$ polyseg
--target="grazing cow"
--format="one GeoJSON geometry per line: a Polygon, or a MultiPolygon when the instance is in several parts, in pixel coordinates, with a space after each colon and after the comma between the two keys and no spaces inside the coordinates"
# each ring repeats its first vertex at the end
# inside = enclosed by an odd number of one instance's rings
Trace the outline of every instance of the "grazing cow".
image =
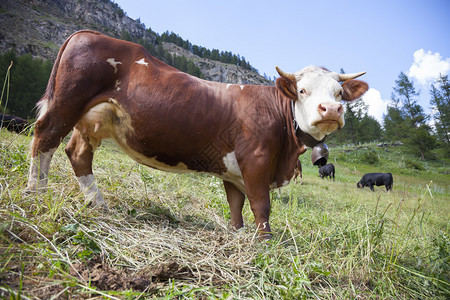
{"type": "Polygon", "coordinates": [[[373,192],[374,190],[373,186],[376,185],[376,186],[380,186],[384,185],[386,189],[386,191],[392,190],[393,182],[393,177],[391,173],[366,173],[358,183],[357,181],[357,187],[359,188],[363,188],[367,185],[373,192]]]}
{"type": "Polygon", "coordinates": [[[280,75],[275,87],[227,84],[203,80],[184,73],[153,57],[140,45],[112,38],[93,31],[80,31],[69,37],[58,53],[44,96],[38,103],[38,114],[31,151],[31,160],[27,191],[35,191],[46,186],[51,158],[63,138],[73,129],[73,133],[65,149],[81,188],[94,206],[107,207],[94,180],[92,165],[94,152],[102,139],[113,138],[125,153],[140,163],[159,170],[178,172],[204,172],[222,178],[231,212],[231,223],[236,229],[243,226],[242,209],[246,194],[255,218],[255,222],[262,236],[269,232],[270,190],[287,184],[292,179],[298,158],[305,146],[313,147],[322,141],[326,136],[344,125],[344,109],[340,100],[351,101],[362,96],[369,88],[365,82],[353,79],[365,73],[339,74],[317,67],[308,67],[296,73],[285,73],[277,68],[280,75]]]}
{"type": "Polygon", "coordinates": [[[319,172],[320,175],[319,175],[323,180],[325,177],[329,177],[330,181],[332,177],[333,181],[335,181],[335,168],[333,164],[331,163],[329,163],[324,166],[320,167],[319,172]]]}
{"type": "Polygon", "coordinates": [[[16,116],[0,113],[0,128],[5,128],[10,131],[18,133],[24,132],[29,126],[28,122],[24,119],[16,116]]]}

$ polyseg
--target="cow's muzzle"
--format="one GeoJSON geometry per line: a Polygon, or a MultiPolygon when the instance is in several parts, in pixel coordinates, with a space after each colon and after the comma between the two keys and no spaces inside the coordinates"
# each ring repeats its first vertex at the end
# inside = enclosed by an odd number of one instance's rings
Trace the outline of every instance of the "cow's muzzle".
{"type": "Polygon", "coordinates": [[[344,109],[342,104],[340,103],[324,103],[318,105],[318,111],[324,121],[330,120],[331,121],[337,121],[339,120],[341,115],[344,113],[344,109]]]}
{"type": "Polygon", "coordinates": [[[344,109],[341,103],[323,103],[318,105],[318,112],[320,116],[320,119],[314,122],[312,125],[317,127],[320,131],[330,133],[344,126],[344,122],[342,116],[344,112],[344,109]]]}

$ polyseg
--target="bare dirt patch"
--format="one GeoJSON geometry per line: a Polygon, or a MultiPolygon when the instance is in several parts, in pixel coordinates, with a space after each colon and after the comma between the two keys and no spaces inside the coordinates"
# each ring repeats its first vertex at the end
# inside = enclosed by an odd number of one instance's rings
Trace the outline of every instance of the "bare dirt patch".
{"type": "Polygon", "coordinates": [[[123,268],[111,267],[99,258],[95,258],[85,263],[77,263],[72,266],[70,270],[70,274],[75,277],[80,277],[85,282],[102,290],[121,290],[132,289],[136,291],[145,291],[156,290],[161,285],[157,284],[171,279],[181,279],[192,275],[188,268],[181,266],[177,261],[169,261],[164,263],[160,263],[154,266],[144,268],[143,270],[135,271],[123,268]]]}

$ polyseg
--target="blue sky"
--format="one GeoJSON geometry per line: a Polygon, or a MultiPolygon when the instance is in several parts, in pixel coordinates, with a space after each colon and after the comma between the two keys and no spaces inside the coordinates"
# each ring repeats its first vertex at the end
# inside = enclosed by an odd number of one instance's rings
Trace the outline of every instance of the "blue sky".
{"type": "Polygon", "coordinates": [[[414,83],[416,90],[420,90],[421,94],[418,100],[426,112],[430,112],[429,86],[439,73],[450,74],[450,0],[429,0],[421,1],[387,0],[369,1],[343,0],[339,1],[325,0],[309,1],[229,0],[225,1],[175,0],[168,1],[138,0],[115,0],[128,16],[134,19],[139,18],[147,27],[160,34],[167,30],[175,32],[192,43],[211,49],[215,48],[243,56],[262,74],[276,77],[275,65],[288,72],[294,72],[310,65],[320,65],[337,72],[342,68],[349,73],[364,71],[368,72],[361,79],[367,81],[371,88],[364,97],[364,101],[369,105],[369,113],[381,121],[385,107],[391,97],[392,89],[400,72],[404,72],[414,83]]]}

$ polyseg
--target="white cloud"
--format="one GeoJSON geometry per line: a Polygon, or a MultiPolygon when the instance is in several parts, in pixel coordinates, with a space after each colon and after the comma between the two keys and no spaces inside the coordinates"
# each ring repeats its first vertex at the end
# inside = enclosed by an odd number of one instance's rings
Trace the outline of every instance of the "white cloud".
{"type": "Polygon", "coordinates": [[[409,70],[408,76],[416,79],[420,84],[424,85],[428,82],[435,79],[439,77],[440,74],[447,74],[450,70],[450,58],[443,59],[439,53],[434,53],[430,51],[425,52],[423,48],[414,52],[414,61],[409,70]]]}
{"type": "Polygon", "coordinates": [[[367,106],[368,104],[368,114],[372,116],[381,124],[383,124],[383,116],[387,111],[387,105],[389,104],[390,100],[388,100],[382,99],[381,94],[379,91],[373,88],[371,88],[363,95],[362,99],[367,106]]]}

